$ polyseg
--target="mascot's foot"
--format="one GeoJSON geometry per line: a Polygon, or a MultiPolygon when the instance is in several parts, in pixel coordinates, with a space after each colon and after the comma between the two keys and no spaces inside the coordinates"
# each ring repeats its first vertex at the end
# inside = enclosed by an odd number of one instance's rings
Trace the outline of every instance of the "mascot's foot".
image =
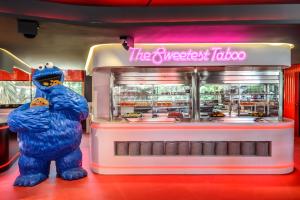
{"type": "Polygon", "coordinates": [[[60,177],[66,180],[73,180],[80,179],[87,176],[87,171],[84,169],[80,167],[76,168],[74,168],[63,171],[60,175],[60,177]]]}
{"type": "Polygon", "coordinates": [[[47,176],[41,173],[37,173],[39,174],[25,175],[19,175],[16,179],[14,183],[14,186],[17,186],[30,187],[34,186],[47,179],[47,176]]]}

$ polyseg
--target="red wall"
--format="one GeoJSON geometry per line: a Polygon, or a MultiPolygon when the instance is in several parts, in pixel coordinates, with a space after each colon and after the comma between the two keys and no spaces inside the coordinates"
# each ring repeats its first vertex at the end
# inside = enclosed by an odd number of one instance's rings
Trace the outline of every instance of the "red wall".
{"type": "Polygon", "coordinates": [[[17,69],[18,68],[13,68],[13,72],[11,73],[8,72],[3,70],[0,70],[0,81],[27,81],[31,79],[29,74],[26,73],[21,70],[17,69]]]}
{"type": "MultiPolygon", "coordinates": [[[[13,68],[13,72],[11,73],[8,72],[3,70],[0,70],[0,81],[26,81],[31,80],[31,79],[30,75],[16,68],[13,68]]],[[[65,81],[81,82],[85,82],[84,81],[85,74],[83,70],[64,70],[64,75],[65,81]]]]}
{"type": "Polygon", "coordinates": [[[64,80],[67,81],[80,82],[84,82],[85,74],[86,73],[82,70],[64,70],[64,80]]]}
{"type": "Polygon", "coordinates": [[[300,64],[297,64],[285,70],[284,71],[284,105],[283,110],[284,108],[284,117],[286,117],[295,120],[295,136],[299,136],[299,82],[300,64]]]}

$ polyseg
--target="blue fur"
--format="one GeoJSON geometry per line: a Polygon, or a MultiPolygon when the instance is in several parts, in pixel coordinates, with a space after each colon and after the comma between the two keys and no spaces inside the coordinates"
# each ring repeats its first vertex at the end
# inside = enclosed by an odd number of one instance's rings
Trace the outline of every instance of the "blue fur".
{"type": "Polygon", "coordinates": [[[33,75],[33,82],[37,88],[36,97],[41,97],[46,98],[49,102],[49,106],[41,106],[30,108],[30,104],[25,104],[11,112],[8,117],[8,124],[11,130],[18,133],[20,152],[21,155],[19,161],[20,176],[18,176],[14,184],[18,186],[33,186],[41,182],[47,178],[49,174],[49,167],[52,160],[56,161],[57,175],[66,180],[72,180],[81,178],[86,176],[87,172],[81,167],[82,159],[81,151],[79,147],[82,135],[82,129],[80,121],[85,119],[88,115],[88,106],[85,98],[62,85],[47,87],[40,85],[37,79],[50,74],[61,75],[61,83],[63,80],[63,72],[56,67],[50,68],[46,68],[42,70],[36,70],[33,75]]]}

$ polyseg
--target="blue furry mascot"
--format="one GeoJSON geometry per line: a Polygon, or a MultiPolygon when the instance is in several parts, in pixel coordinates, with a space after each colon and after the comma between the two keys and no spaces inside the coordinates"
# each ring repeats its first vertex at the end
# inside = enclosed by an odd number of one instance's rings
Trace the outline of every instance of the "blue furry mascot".
{"type": "Polygon", "coordinates": [[[80,121],[85,119],[88,115],[88,107],[87,102],[84,97],[67,88],[61,84],[64,78],[62,71],[51,63],[47,63],[45,66],[41,65],[34,73],[32,78],[33,82],[36,87],[36,98],[30,103],[25,104],[11,112],[8,117],[8,124],[11,131],[18,133],[20,152],[19,165],[20,175],[15,179],[14,186],[33,186],[43,181],[48,178],[50,167],[50,163],[52,160],[56,161],[56,165],[57,175],[63,179],[68,180],[73,180],[82,178],[87,176],[87,171],[82,168],[82,153],[79,146],[81,141],[82,133],[82,129],[80,121]]]}

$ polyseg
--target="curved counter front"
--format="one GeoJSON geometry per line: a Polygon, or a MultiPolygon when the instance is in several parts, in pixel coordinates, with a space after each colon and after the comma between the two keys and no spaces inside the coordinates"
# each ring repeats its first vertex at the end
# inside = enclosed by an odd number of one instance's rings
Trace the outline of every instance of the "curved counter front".
{"type": "Polygon", "coordinates": [[[91,137],[91,167],[94,172],[102,174],[284,174],[292,172],[294,167],[293,159],[294,145],[294,121],[287,119],[283,121],[270,121],[266,122],[242,121],[238,123],[230,121],[200,122],[183,122],[148,123],[144,122],[132,123],[124,122],[94,121],[91,126],[92,130],[91,137]]]}
{"type": "Polygon", "coordinates": [[[9,113],[3,113],[0,109],[0,172],[2,172],[8,169],[12,166],[17,159],[19,154],[18,149],[17,134],[10,131],[7,124],[7,114],[9,113]]]}

